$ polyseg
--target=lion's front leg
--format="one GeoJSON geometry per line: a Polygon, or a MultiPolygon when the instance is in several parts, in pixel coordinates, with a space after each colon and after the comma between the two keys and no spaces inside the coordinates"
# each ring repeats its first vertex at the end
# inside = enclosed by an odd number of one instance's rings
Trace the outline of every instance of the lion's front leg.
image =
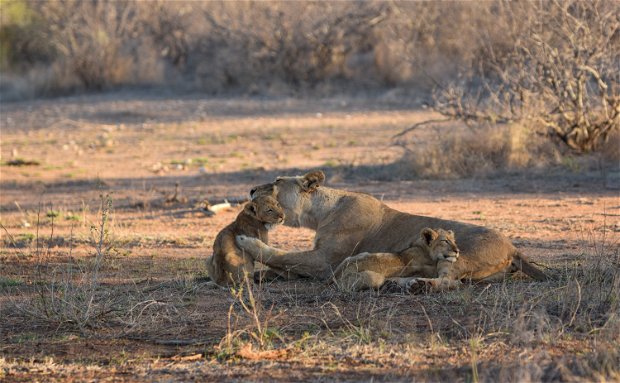
{"type": "Polygon", "coordinates": [[[324,279],[330,276],[331,272],[331,265],[327,262],[328,254],[333,254],[338,252],[330,249],[315,249],[307,251],[301,251],[287,252],[268,246],[261,241],[247,236],[240,235],[235,238],[240,248],[250,254],[254,260],[264,264],[274,269],[303,276],[324,279]]]}
{"type": "Polygon", "coordinates": [[[259,262],[264,263],[263,259],[267,259],[278,255],[283,253],[283,252],[266,244],[260,240],[256,238],[250,237],[244,235],[240,235],[236,237],[236,241],[239,247],[251,256],[254,260],[259,262]]]}

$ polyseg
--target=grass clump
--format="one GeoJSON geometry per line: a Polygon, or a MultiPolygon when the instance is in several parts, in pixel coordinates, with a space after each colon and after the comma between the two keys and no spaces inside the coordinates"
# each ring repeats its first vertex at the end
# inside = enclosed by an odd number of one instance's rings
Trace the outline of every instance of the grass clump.
{"type": "Polygon", "coordinates": [[[430,135],[427,142],[422,144],[414,137],[397,142],[405,151],[402,157],[395,165],[402,177],[443,178],[463,178],[486,176],[502,172],[544,167],[560,163],[563,157],[560,152],[550,143],[544,140],[537,140],[521,126],[514,125],[506,127],[465,129],[457,126],[447,127],[435,130],[435,135],[430,135]]]}

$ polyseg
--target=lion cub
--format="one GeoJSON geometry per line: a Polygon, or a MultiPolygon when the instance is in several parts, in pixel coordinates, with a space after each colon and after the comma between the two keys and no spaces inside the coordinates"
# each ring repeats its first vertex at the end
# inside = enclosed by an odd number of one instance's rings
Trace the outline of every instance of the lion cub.
{"type": "Polygon", "coordinates": [[[378,289],[389,279],[401,285],[407,281],[405,277],[420,276],[430,278],[446,278],[453,264],[459,256],[459,250],[456,244],[453,232],[437,229],[424,228],[417,239],[406,249],[397,254],[393,253],[362,253],[345,259],[336,269],[334,273],[334,281],[343,289],[349,291],[357,291],[370,288],[378,289]]]}
{"type": "Polygon", "coordinates": [[[284,221],[284,213],[277,200],[269,196],[263,196],[247,203],[234,221],[217,234],[213,247],[213,255],[206,260],[208,274],[212,281],[221,286],[240,283],[246,275],[253,275],[254,263],[253,259],[249,254],[245,254],[235,243],[235,236],[243,235],[260,239],[263,243],[268,243],[268,231],[284,221]]]}

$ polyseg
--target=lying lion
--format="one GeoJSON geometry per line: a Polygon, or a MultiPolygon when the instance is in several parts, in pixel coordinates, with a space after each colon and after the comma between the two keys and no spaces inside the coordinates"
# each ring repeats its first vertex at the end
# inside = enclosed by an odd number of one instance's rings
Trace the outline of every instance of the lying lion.
{"type": "Polygon", "coordinates": [[[254,270],[254,261],[252,257],[240,249],[235,242],[235,236],[244,235],[268,243],[268,231],[284,221],[284,212],[276,200],[270,196],[262,196],[247,203],[234,221],[217,234],[213,247],[213,255],[207,259],[207,272],[212,281],[219,285],[224,286],[241,282],[246,275],[252,275],[254,270]]]}
{"type": "Polygon", "coordinates": [[[420,276],[431,278],[443,278],[447,277],[452,266],[459,256],[459,250],[455,242],[453,232],[437,229],[423,228],[418,238],[406,249],[398,253],[362,253],[345,259],[334,271],[334,282],[342,289],[346,291],[357,291],[371,288],[378,289],[385,283],[387,279],[399,285],[406,285],[409,281],[406,277],[420,276]]]}
{"type": "Polygon", "coordinates": [[[506,274],[520,270],[538,280],[546,280],[546,275],[528,262],[506,237],[494,230],[461,222],[410,214],[394,210],[370,195],[324,187],[325,175],[318,170],[302,176],[288,177],[279,177],[273,182],[252,188],[251,197],[255,199],[264,196],[271,196],[277,199],[286,214],[285,225],[310,228],[316,231],[313,250],[287,252],[269,246],[258,239],[242,235],[237,237],[237,243],[255,259],[273,268],[310,277],[327,279],[342,261],[352,255],[364,252],[398,252],[409,245],[410,239],[426,227],[440,227],[454,232],[461,254],[447,276],[453,280],[471,280],[476,281],[502,279],[506,274]]]}

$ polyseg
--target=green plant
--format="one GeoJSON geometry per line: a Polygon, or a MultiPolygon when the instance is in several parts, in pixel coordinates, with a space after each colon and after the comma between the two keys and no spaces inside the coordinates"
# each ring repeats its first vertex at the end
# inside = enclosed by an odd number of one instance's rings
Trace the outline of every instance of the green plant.
{"type": "Polygon", "coordinates": [[[68,221],[80,221],[80,216],[71,212],[70,212],[66,214],[65,213],[64,219],[68,221]]]}
{"type": "Polygon", "coordinates": [[[49,210],[46,214],[47,217],[51,219],[57,218],[60,214],[60,212],[56,210],[49,210]]]}
{"type": "Polygon", "coordinates": [[[23,280],[22,280],[18,278],[10,278],[0,277],[0,290],[16,286],[20,286],[24,284],[23,280]]]}

